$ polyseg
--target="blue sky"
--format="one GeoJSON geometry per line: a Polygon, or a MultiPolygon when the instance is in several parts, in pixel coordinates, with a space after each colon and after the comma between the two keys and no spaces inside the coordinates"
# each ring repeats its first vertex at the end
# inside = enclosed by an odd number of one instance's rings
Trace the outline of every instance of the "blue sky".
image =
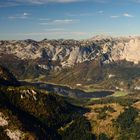
{"type": "Polygon", "coordinates": [[[122,36],[136,35],[140,35],[140,0],[0,0],[0,40],[5,39],[25,39],[29,38],[32,39],[41,40],[45,38],[52,39],[64,38],[75,39],[85,39],[93,37],[93,36],[103,34],[103,35],[122,36]]]}

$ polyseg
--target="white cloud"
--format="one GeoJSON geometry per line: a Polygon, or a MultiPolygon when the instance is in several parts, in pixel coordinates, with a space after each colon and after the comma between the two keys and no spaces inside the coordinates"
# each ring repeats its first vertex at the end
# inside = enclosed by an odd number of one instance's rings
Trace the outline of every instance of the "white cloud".
{"type": "Polygon", "coordinates": [[[126,13],[124,13],[123,16],[125,17],[129,17],[130,18],[135,17],[133,15],[126,13]]]}
{"type": "Polygon", "coordinates": [[[111,18],[119,18],[121,16],[113,15],[111,16],[109,17],[111,18]]]}
{"type": "Polygon", "coordinates": [[[41,5],[51,3],[68,3],[83,2],[87,2],[88,1],[98,3],[108,3],[112,0],[6,0],[3,2],[0,1],[0,7],[9,7],[13,6],[26,5],[41,5]]]}
{"type": "Polygon", "coordinates": [[[128,13],[124,13],[120,15],[113,15],[109,17],[113,19],[124,17],[131,18],[135,17],[134,16],[128,13]]]}
{"type": "Polygon", "coordinates": [[[51,20],[53,21],[38,23],[41,25],[55,25],[68,24],[79,23],[80,20],[78,19],[58,19],[54,20],[51,20]]]}
{"type": "Polygon", "coordinates": [[[74,22],[76,20],[70,19],[63,19],[65,20],[61,19],[63,20],[58,19],[56,20],[54,20],[53,23],[60,24],[68,24],[74,22]]]}
{"type": "Polygon", "coordinates": [[[78,13],[80,14],[76,13],[78,14],[74,13],[76,14],[72,13],[68,13],[65,15],[73,17],[77,17],[81,16],[79,17],[86,16],[92,16],[96,14],[94,13],[78,13]]]}
{"type": "Polygon", "coordinates": [[[23,16],[27,16],[31,14],[27,13],[25,13],[24,11],[23,16]]]}
{"type": "Polygon", "coordinates": [[[49,21],[51,19],[49,18],[39,18],[40,21],[49,21]]]}
{"type": "Polygon", "coordinates": [[[31,15],[29,13],[23,12],[25,13],[13,15],[8,17],[10,19],[26,19],[31,15]]]}
{"type": "Polygon", "coordinates": [[[67,3],[78,2],[82,2],[87,0],[5,0],[4,2],[0,2],[0,7],[8,7],[22,5],[30,5],[31,4],[38,5],[50,3],[67,3]]]}
{"type": "Polygon", "coordinates": [[[104,13],[105,12],[101,10],[96,12],[93,12],[89,13],[91,12],[87,13],[86,12],[84,13],[68,13],[65,15],[72,17],[82,17],[87,16],[85,17],[89,16],[93,16],[98,14],[103,15],[104,13]]]}

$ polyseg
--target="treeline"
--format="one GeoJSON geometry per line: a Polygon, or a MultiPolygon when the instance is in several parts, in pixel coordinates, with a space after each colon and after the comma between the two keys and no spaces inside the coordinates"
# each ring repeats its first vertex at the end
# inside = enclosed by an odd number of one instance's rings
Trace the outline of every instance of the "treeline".
{"type": "Polygon", "coordinates": [[[123,106],[130,106],[134,103],[138,101],[138,99],[133,99],[132,97],[132,99],[128,97],[106,97],[108,98],[103,98],[98,100],[92,101],[94,102],[89,103],[90,105],[97,104],[106,104],[113,103],[117,103],[123,106]]]}

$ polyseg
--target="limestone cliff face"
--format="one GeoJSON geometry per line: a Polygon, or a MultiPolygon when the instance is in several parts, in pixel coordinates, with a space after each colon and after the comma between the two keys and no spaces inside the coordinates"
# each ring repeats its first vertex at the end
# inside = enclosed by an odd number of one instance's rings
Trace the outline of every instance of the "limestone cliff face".
{"type": "Polygon", "coordinates": [[[120,60],[124,60],[132,62],[136,64],[138,64],[140,60],[140,39],[136,38],[131,38],[128,42],[120,43],[119,43],[115,46],[114,47],[113,52],[112,50],[111,56],[114,61],[120,60]]]}
{"type": "Polygon", "coordinates": [[[140,60],[140,38],[138,37],[120,37],[116,38],[103,36],[97,36],[91,39],[79,41],[73,40],[48,40],[46,39],[38,42],[33,40],[11,41],[0,41],[0,54],[1,60],[4,56],[5,57],[16,59],[27,62],[33,61],[34,62],[41,68],[45,70],[59,70],[66,67],[71,67],[77,64],[82,63],[86,61],[91,61],[96,59],[97,58],[101,60],[104,63],[116,62],[117,61],[124,60],[138,64],[140,60]]]}

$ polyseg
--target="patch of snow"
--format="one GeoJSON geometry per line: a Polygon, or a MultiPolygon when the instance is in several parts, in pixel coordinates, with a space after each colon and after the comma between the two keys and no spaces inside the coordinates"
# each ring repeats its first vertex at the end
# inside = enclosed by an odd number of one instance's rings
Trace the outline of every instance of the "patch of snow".
{"type": "Polygon", "coordinates": [[[112,74],[110,74],[109,73],[108,78],[112,78],[116,76],[112,74]]]}

